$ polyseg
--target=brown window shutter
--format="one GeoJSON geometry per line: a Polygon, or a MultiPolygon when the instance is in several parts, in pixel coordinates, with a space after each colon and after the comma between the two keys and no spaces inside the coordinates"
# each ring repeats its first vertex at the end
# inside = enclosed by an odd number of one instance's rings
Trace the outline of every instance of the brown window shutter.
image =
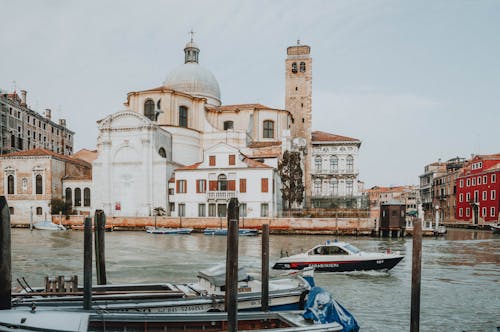
{"type": "Polygon", "coordinates": [[[181,180],[176,180],[176,193],[179,193],[179,186],[180,188],[179,181],[181,180]]]}
{"type": "Polygon", "coordinates": [[[239,191],[242,193],[246,193],[246,179],[242,178],[241,180],[240,178],[240,186],[239,191]]]}
{"type": "Polygon", "coordinates": [[[196,180],[196,193],[200,193],[200,189],[199,191],[200,187],[200,181],[202,180],[196,180]]]}
{"type": "Polygon", "coordinates": [[[261,192],[268,192],[268,178],[262,178],[261,181],[261,192]]]}
{"type": "Polygon", "coordinates": [[[209,190],[212,191],[216,191],[217,189],[217,181],[215,180],[213,181],[209,181],[209,190]]]}
{"type": "Polygon", "coordinates": [[[216,156],[209,156],[209,166],[216,166],[216,156]]]}
{"type": "Polygon", "coordinates": [[[235,165],[235,155],[229,155],[229,165],[235,165]]]}
{"type": "Polygon", "coordinates": [[[228,183],[228,190],[231,191],[235,191],[235,180],[229,180],[228,183]]]}

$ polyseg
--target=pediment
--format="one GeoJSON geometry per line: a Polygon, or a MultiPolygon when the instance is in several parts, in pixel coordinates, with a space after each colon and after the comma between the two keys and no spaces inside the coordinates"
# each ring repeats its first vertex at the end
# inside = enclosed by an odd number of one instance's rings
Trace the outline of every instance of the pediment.
{"type": "Polygon", "coordinates": [[[134,128],[152,125],[151,121],[141,114],[131,111],[120,111],[112,114],[100,121],[99,125],[99,129],[108,128],[106,129],[134,128]]]}

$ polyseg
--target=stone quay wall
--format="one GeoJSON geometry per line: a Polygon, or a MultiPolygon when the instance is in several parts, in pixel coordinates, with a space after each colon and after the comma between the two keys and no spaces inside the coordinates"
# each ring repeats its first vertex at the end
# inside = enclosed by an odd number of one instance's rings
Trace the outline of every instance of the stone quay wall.
{"type": "MultiPolygon", "coordinates": [[[[239,224],[240,228],[261,229],[263,224],[269,224],[271,233],[276,234],[327,234],[350,235],[370,235],[374,228],[374,224],[372,220],[367,218],[300,218],[286,217],[284,218],[240,218],[239,224]]],[[[196,231],[202,231],[206,228],[223,228],[227,227],[227,223],[226,218],[189,218],[169,217],[157,216],[156,221],[156,227],[183,227],[192,228],[196,231]]],[[[148,226],[155,226],[155,217],[106,217],[106,225],[112,226],[114,230],[143,230],[148,226]]],[[[82,215],[61,216],[57,215],[53,215],[51,220],[55,223],[61,223],[69,228],[81,229],[86,216],[82,215]]],[[[13,223],[13,227],[29,227],[29,220],[26,222],[19,222],[13,223]]]]}

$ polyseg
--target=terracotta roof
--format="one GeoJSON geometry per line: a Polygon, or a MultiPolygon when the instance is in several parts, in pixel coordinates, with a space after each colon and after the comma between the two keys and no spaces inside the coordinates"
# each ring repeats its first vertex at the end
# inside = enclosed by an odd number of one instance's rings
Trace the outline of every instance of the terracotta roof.
{"type": "Polygon", "coordinates": [[[283,143],[280,141],[273,141],[271,142],[252,142],[247,146],[250,148],[261,148],[265,147],[281,145],[283,143]]]}
{"type": "Polygon", "coordinates": [[[235,111],[241,109],[268,109],[277,110],[277,109],[260,104],[236,104],[234,105],[224,105],[220,106],[219,110],[222,111],[235,111]]]}
{"type": "Polygon", "coordinates": [[[6,154],[1,156],[2,158],[11,157],[35,156],[49,156],[70,162],[80,164],[88,167],[92,167],[89,163],[83,160],[69,156],[56,153],[52,151],[42,148],[35,148],[35,149],[19,151],[6,154]]]}
{"type": "Polygon", "coordinates": [[[193,165],[182,166],[178,168],[175,169],[178,170],[184,170],[197,169],[202,162],[197,162],[199,163],[191,164],[193,165]]]}
{"type": "Polygon", "coordinates": [[[272,168],[272,167],[263,163],[249,158],[246,158],[242,161],[245,162],[249,167],[254,168],[272,168]]]}
{"type": "Polygon", "coordinates": [[[98,157],[97,150],[94,150],[82,149],[72,155],[73,158],[75,158],[83,160],[89,163],[92,163],[98,157]]]}
{"type": "Polygon", "coordinates": [[[87,174],[89,175],[70,176],[67,176],[63,177],[63,180],[92,180],[92,174],[87,174]]]}
{"type": "Polygon", "coordinates": [[[335,141],[348,141],[359,142],[359,139],[344,136],[333,134],[328,133],[320,131],[315,131],[313,132],[312,133],[312,141],[326,141],[330,142],[335,141]]]}

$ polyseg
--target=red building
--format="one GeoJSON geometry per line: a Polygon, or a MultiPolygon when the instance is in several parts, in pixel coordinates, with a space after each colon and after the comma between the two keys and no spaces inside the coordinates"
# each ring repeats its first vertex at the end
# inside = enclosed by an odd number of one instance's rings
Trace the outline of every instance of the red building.
{"type": "Polygon", "coordinates": [[[471,222],[473,224],[493,223],[498,221],[500,205],[500,154],[492,155],[478,155],[468,162],[456,180],[456,184],[457,194],[456,192],[457,207],[455,213],[455,218],[459,221],[471,222]]]}

